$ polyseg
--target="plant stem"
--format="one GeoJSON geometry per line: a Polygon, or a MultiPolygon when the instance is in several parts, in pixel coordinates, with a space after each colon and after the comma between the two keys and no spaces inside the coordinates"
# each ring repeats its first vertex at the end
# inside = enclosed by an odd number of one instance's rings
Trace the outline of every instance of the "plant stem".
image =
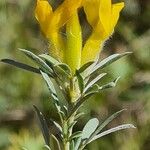
{"type": "Polygon", "coordinates": [[[72,134],[73,125],[72,127],[72,125],[74,121],[74,116],[72,116],[69,120],[65,121],[64,122],[63,129],[64,141],[63,139],[64,146],[64,150],[70,150],[70,139],[69,139],[72,134]]]}
{"type": "Polygon", "coordinates": [[[70,150],[70,144],[71,143],[68,142],[64,143],[64,150],[70,150]]]}
{"type": "MultiPolygon", "coordinates": [[[[67,119],[63,121],[63,139],[64,137],[63,142],[64,146],[64,150],[70,150],[70,143],[71,145],[70,136],[72,135],[72,131],[74,122],[74,117],[75,119],[76,112],[74,112],[70,118],[65,118],[67,119]]],[[[76,97],[76,94],[78,94],[76,90],[75,89],[74,80],[72,77],[70,80],[70,87],[69,91],[71,106],[69,107],[73,107],[74,105],[74,101],[76,97]]],[[[68,109],[69,111],[69,108],[68,109]]]]}

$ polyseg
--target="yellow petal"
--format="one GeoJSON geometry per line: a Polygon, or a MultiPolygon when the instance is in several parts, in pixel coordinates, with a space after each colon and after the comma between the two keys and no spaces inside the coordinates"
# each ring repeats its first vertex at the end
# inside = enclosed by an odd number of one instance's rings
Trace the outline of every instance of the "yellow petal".
{"type": "Polygon", "coordinates": [[[96,59],[96,57],[97,59],[102,48],[103,42],[105,38],[105,33],[103,27],[100,22],[99,22],[95,28],[94,29],[91,36],[89,38],[86,42],[83,48],[82,53],[81,65],[82,65],[90,61],[92,61],[96,59]]]}
{"type": "Polygon", "coordinates": [[[108,34],[109,35],[111,31],[111,0],[100,0],[100,4],[99,13],[100,20],[102,24],[104,29],[105,29],[106,34],[108,34]]]}
{"type": "Polygon", "coordinates": [[[37,4],[35,10],[35,16],[38,21],[40,25],[42,30],[47,37],[48,23],[49,21],[53,12],[52,13],[52,9],[47,0],[37,0],[37,4]]]}
{"type": "Polygon", "coordinates": [[[122,2],[120,3],[114,4],[112,5],[112,9],[111,22],[111,28],[114,28],[117,23],[117,22],[119,18],[119,14],[123,7],[124,7],[124,3],[122,2]]]}
{"type": "Polygon", "coordinates": [[[65,48],[64,41],[61,34],[57,32],[53,32],[48,35],[49,37],[50,47],[49,45],[50,54],[57,59],[61,61],[65,60],[64,59],[64,51],[63,51],[65,48]]]}
{"type": "Polygon", "coordinates": [[[66,23],[70,18],[76,11],[79,7],[81,7],[82,0],[65,0],[55,11],[53,15],[52,21],[53,25],[54,23],[56,27],[59,28],[65,25],[66,23]]]}
{"type": "Polygon", "coordinates": [[[86,52],[84,49],[82,52],[82,58],[81,65],[83,65],[88,62],[91,61],[96,60],[94,59],[98,58],[98,54],[99,54],[102,44],[101,42],[103,42],[101,40],[97,40],[89,39],[84,48],[85,50],[86,48],[86,52]]]}
{"type": "Polygon", "coordinates": [[[61,36],[58,32],[58,29],[57,31],[55,26],[54,28],[52,25],[51,19],[52,21],[53,13],[52,8],[47,0],[37,0],[37,4],[35,10],[35,16],[38,21],[40,25],[41,29],[46,37],[46,39],[47,37],[50,43],[50,52],[54,57],[56,56],[57,58],[62,60],[63,56],[63,52],[62,49],[64,48],[64,44],[62,38],[61,40],[61,36]]]}
{"type": "Polygon", "coordinates": [[[98,0],[96,1],[94,0],[95,4],[96,4],[97,1],[97,6],[95,6],[95,11],[97,10],[98,2],[100,2],[99,7],[99,16],[94,15],[94,13],[89,13],[91,7],[91,11],[92,9],[92,1],[85,0],[85,1],[87,4],[84,3],[84,9],[85,11],[89,22],[93,27],[92,35],[90,37],[86,42],[82,51],[82,61],[81,63],[82,65],[88,62],[88,61],[92,61],[96,59],[102,48],[102,46],[104,42],[110,35],[112,33],[115,26],[117,22],[119,17],[119,13],[123,7],[124,5],[124,3],[111,4],[111,0],[98,0]],[[96,16],[99,20],[97,24],[95,23],[96,18],[96,16]]]}
{"type": "Polygon", "coordinates": [[[82,43],[82,37],[81,28],[78,16],[77,9],[75,13],[72,17],[71,17],[67,23],[66,28],[67,40],[66,42],[67,46],[65,52],[66,63],[69,65],[73,73],[75,73],[76,69],[79,69],[81,61],[81,57],[82,43]]]}
{"type": "Polygon", "coordinates": [[[99,17],[99,2],[100,4],[99,0],[85,0],[83,3],[84,10],[86,14],[87,19],[90,25],[93,27],[98,23],[99,17]]]}

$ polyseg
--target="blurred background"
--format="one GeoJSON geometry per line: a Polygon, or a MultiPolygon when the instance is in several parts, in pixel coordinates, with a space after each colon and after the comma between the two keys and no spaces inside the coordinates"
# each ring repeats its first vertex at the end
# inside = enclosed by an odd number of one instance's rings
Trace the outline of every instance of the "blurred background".
{"type": "MultiPolygon", "coordinates": [[[[101,54],[101,59],[113,53],[119,53],[132,50],[133,54],[114,63],[105,69],[108,73],[108,77],[104,80],[108,81],[120,76],[122,76],[116,88],[107,90],[93,98],[84,105],[83,110],[86,114],[75,128],[75,130],[82,129],[87,120],[92,117],[97,117],[101,121],[113,113],[123,108],[128,108],[125,112],[108,126],[108,128],[123,123],[132,123],[138,128],[134,130],[128,130],[115,133],[96,141],[88,146],[87,149],[92,150],[105,150],[150,150],[150,69],[150,0],[125,0],[125,7],[121,14],[119,22],[112,37],[107,41],[101,54]]],[[[17,69],[11,66],[0,63],[0,150],[20,150],[20,147],[25,147],[31,150],[41,150],[44,143],[42,136],[40,132],[33,108],[33,104],[37,105],[46,117],[48,119],[53,118],[59,122],[59,119],[49,98],[48,89],[40,76],[32,73],[17,69]]],[[[25,48],[39,54],[46,51],[48,45],[40,31],[37,21],[36,21],[33,13],[35,5],[35,0],[0,0],[0,59],[5,58],[11,58],[28,64],[32,62],[17,50],[20,48],[25,48]]],[[[62,0],[53,0],[53,4],[57,5],[62,0]]]]}

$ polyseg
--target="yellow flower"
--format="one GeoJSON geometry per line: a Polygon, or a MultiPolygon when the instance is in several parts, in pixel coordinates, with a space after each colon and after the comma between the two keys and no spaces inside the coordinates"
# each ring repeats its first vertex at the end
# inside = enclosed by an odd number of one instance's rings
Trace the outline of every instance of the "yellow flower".
{"type": "Polygon", "coordinates": [[[48,0],[37,0],[37,5],[35,11],[35,15],[38,21],[43,32],[48,39],[53,45],[50,48],[51,53],[55,55],[59,59],[63,62],[68,64],[72,70],[73,73],[83,65],[89,61],[95,60],[98,55],[100,51],[104,41],[112,34],[115,26],[118,20],[120,11],[124,6],[123,2],[115,4],[111,4],[111,0],[65,0],[54,12],[48,0]],[[82,32],[80,23],[78,15],[78,9],[83,7],[86,14],[87,19],[89,23],[93,29],[92,33],[83,46],[82,45],[82,32]],[[64,26],[66,27],[66,38],[64,39],[60,33],[60,29],[64,26]]]}
{"type": "Polygon", "coordinates": [[[93,31],[91,35],[87,41],[82,51],[82,64],[86,63],[86,62],[94,60],[98,55],[100,51],[104,41],[111,35],[118,20],[120,11],[124,7],[124,3],[123,2],[115,4],[113,4],[112,5],[111,0],[84,0],[83,6],[84,4],[84,10],[86,14],[87,18],[88,21],[93,28],[93,31]]]}
{"type": "Polygon", "coordinates": [[[42,30],[44,34],[49,40],[53,45],[52,45],[51,49],[53,52],[53,54],[60,58],[63,62],[65,58],[64,57],[65,42],[63,39],[61,34],[60,33],[60,28],[64,26],[68,21],[77,11],[77,10],[81,5],[82,0],[66,0],[54,11],[53,11],[51,6],[48,1],[49,0],[37,0],[37,3],[35,11],[35,16],[39,23],[42,30]]]}

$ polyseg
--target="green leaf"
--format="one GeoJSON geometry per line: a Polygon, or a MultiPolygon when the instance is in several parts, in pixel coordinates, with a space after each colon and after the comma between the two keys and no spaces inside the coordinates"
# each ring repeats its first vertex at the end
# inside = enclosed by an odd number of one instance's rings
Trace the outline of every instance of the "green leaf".
{"type": "Polygon", "coordinates": [[[74,132],[70,137],[71,140],[77,138],[81,137],[82,133],[82,131],[76,131],[78,132],[74,132]]]}
{"type": "Polygon", "coordinates": [[[84,90],[84,93],[96,83],[108,73],[103,73],[99,75],[95,78],[89,83],[87,84],[84,90]]]}
{"type": "Polygon", "coordinates": [[[58,128],[56,129],[59,129],[60,132],[62,132],[62,128],[57,122],[53,121],[54,125],[58,128]]]}
{"type": "Polygon", "coordinates": [[[64,83],[65,82],[69,82],[69,79],[71,75],[67,72],[69,71],[63,70],[65,69],[61,67],[63,66],[58,65],[54,65],[56,66],[53,66],[53,70],[54,68],[55,73],[60,80],[64,83]]]}
{"type": "Polygon", "coordinates": [[[80,112],[78,113],[77,113],[74,120],[78,120],[79,119],[84,115],[86,114],[84,112],[80,112]]]}
{"type": "Polygon", "coordinates": [[[81,143],[81,137],[79,137],[75,142],[74,150],[79,150],[79,147],[81,143]]]}
{"type": "Polygon", "coordinates": [[[38,118],[42,132],[46,145],[50,146],[50,136],[48,126],[45,119],[43,115],[35,105],[34,104],[34,108],[38,117],[38,118]]]}
{"type": "Polygon", "coordinates": [[[51,150],[51,149],[48,145],[44,145],[44,148],[48,149],[46,150],[51,150]]]}
{"type": "Polygon", "coordinates": [[[113,120],[117,117],[125,110],[127,109],[123,109],[119,111],[118,111],[109,117],[101,124],[100,125],[91,136],[88,140],[88,141],[96,135],[106,126],[113,120]]]}
{"type": "Polygon", "coordinates": [[[76,104],[72,109],[70,112],[70,113],[67,118],[68,120],[74,113],[75,112],[82,106],[82,104],[86,101],[92,96],[97,93],[98,93],[98,91],[95,91],[88,93],[83,97],[80,98],[76,104]]]}
{"type": "Polygon", "coordinates": [[[91,66],[94,62],[95,61],[92,61],[88,62],[81,67],[78,71],[80,72],[78,73],[81,73],[91,66]]]}
{"type": "Polygon", "coordinates": [[[75,150],[74,147],[75,147],[74,140],[72,140],[70,146],[70,150],[75,150]]]}
{"type": "Polygon", "coordinates": [[[71,70],[69,66],[67,64],[63,63],[60,63],[56,65],[59,66],[62,70],[63,68],[63,71],[67,73],[67,74],[71,76],[71,70]]]}
{"type": "Polygon", "coordinates": [[[94,84],[94,85],[90,87],[86,93],[86,94],[91,93],[93,92],[98,93],[100,88],[98,84],[94,84]]]}
{"type": "Polygon", "coordinates": [[[62,128],[58,123],[51,119],[50,119],[48,123],[49,123],[49,127],[51,130],[51,135],[52,133],[55,137],[57,135],[62,141],[62,128]]]}
{"type": "Polygon", "coordinates": [[[9,59],[2,59],[1,62],[12,65],[18,68],[24,69],[24,70],[36,73],[40,74],[40,70],[38,69],[23,63],[9,59]]]}
{"type": "Polygon", "coordinates": [[[124,52],[126,53],[118,54],[114,54],[108,57],[101,61],[97,64],[96,64],[94,68],[93,66],[92,72],[91,70],[90,75],[95,73],[98,72],[99,72],[99,70],[107,66],[117,60],[127,55],[131,54],[131,52],[124,52]]]}
{"type": "MultiPolygon", "coordinates": [[[[67,95],[66,97],[67,93],[65,91],[65,87],[62,87],[60,82],[58,83],[55,81],[57,80],[51,79],[53,82],[54,87],[56,92],[57,97],[60,103],[61,102],[63,105],[64,103],[67,107],[68,102],[67,104],[67,95]]],[[[64,111],[65,113],[66,111],[66,110],[62,104],[62,107],[64,111]]]]}
{"type": "Polygon", "coordinates": [[[86,124],[83,129],[82,133],[82,137],[81,137],[83,140],[88,139],[97,128],[99,124],[99,120],[96,118],[92,118],[94,119],[90,119],[86,124]]]}
{"type": "Polygon", "coordinates": [[[118,126],[105,131],[93,137],[88,143],[88,144],[95,140],[96,140],[111,133],[122,130],[132,128],[136,128],[134,125],[130,124],[122,124],[124,125],[120,125],[118,126]]]}
{"type": "Polygon", "coordinates": [[[41,74],[46,82],[49,90],[50,92],[50,94],[55,94],[56,96],[56,91],[52,82],[47,74],[41,71],[41,74]]]}
{"type": "Polygon", "coordinates": [[[84,81],[81,75],[78,70],[76,70],[76,74],[78,82],[79,88],[81,93],[83,93],[84,87],[84,81]]]}
{"type": "Polygon", "coordinates": [[[69,130],[72,130],[74,126],[77,122],[78,121],[73,121],[68,127],[69,130]]]}
{"type": "Polygon", "coordinates": [[[56,144],[55,144],[57,148],[57,150],[61,150],[60,144],[57,138],[52,134],[51,136],[53,140],[56,144]]]}
{"type": "Polygon", "coordinates": [[[42,58],[49,63],[51,65],[56,65],[60,63],[60,62],[51,56],[46,54],[42,54],[38,56],[42,58]]]}
{"type": "MultiPolygon", "coordinates": [[[[56,95],[57,99],[58,98],[60,104],[61,102],[61,101],[65,99],[61,89],[60,90],[60,86],[56,83],[54,83],[56,82],[52,79],[45,73],[41,71],[41,73],[43,77],[46,82],[50,92],[50,93],[52,97],[52,94],[56,95]],[[53,80],[54,82],[52,82],[53,80]]],[[[61,103],[62,109],[63,107],[63,106],[61,103]]]]}
{"type": "Polygon", "coordinates": [[[52,98],[54,104],[60,116],[61,117],[66,115],[62,112],[62,110],[63,106],[59,100],[58,101],[57,93],[53,84],[52,81],[51,81],[49,76],[45,73],[41,71],[41,73],[43,77],[46,82],[47,85],[50,92],[50,94],[52,98]]]}
{"type": "Polygon", "coordinates": [[[120,78],[121,77],[117,77],[115,80],[100,87],[99,86],[99,90],[107,89],[110,88],[115,87],[117,83],[120,78]]]}
{"type": "Polygon", "coordinates": [[[75,106],[74,106],[70,112],[70,113],[67,118],[68,119],[77,111],[86,100],[89,100],[87,99],[96,93],[94,92],[92,92],[85,95],[85,96],[78,100],[78,101],[75,106]]]}
{"type": "Polygon", "coordinates": [[[24,49],[18,49],[21,51],[36,63],[43,71],[47,73],[51,76],[53,77],[53,71],[41,58],[29,51],[24,49]]]}

